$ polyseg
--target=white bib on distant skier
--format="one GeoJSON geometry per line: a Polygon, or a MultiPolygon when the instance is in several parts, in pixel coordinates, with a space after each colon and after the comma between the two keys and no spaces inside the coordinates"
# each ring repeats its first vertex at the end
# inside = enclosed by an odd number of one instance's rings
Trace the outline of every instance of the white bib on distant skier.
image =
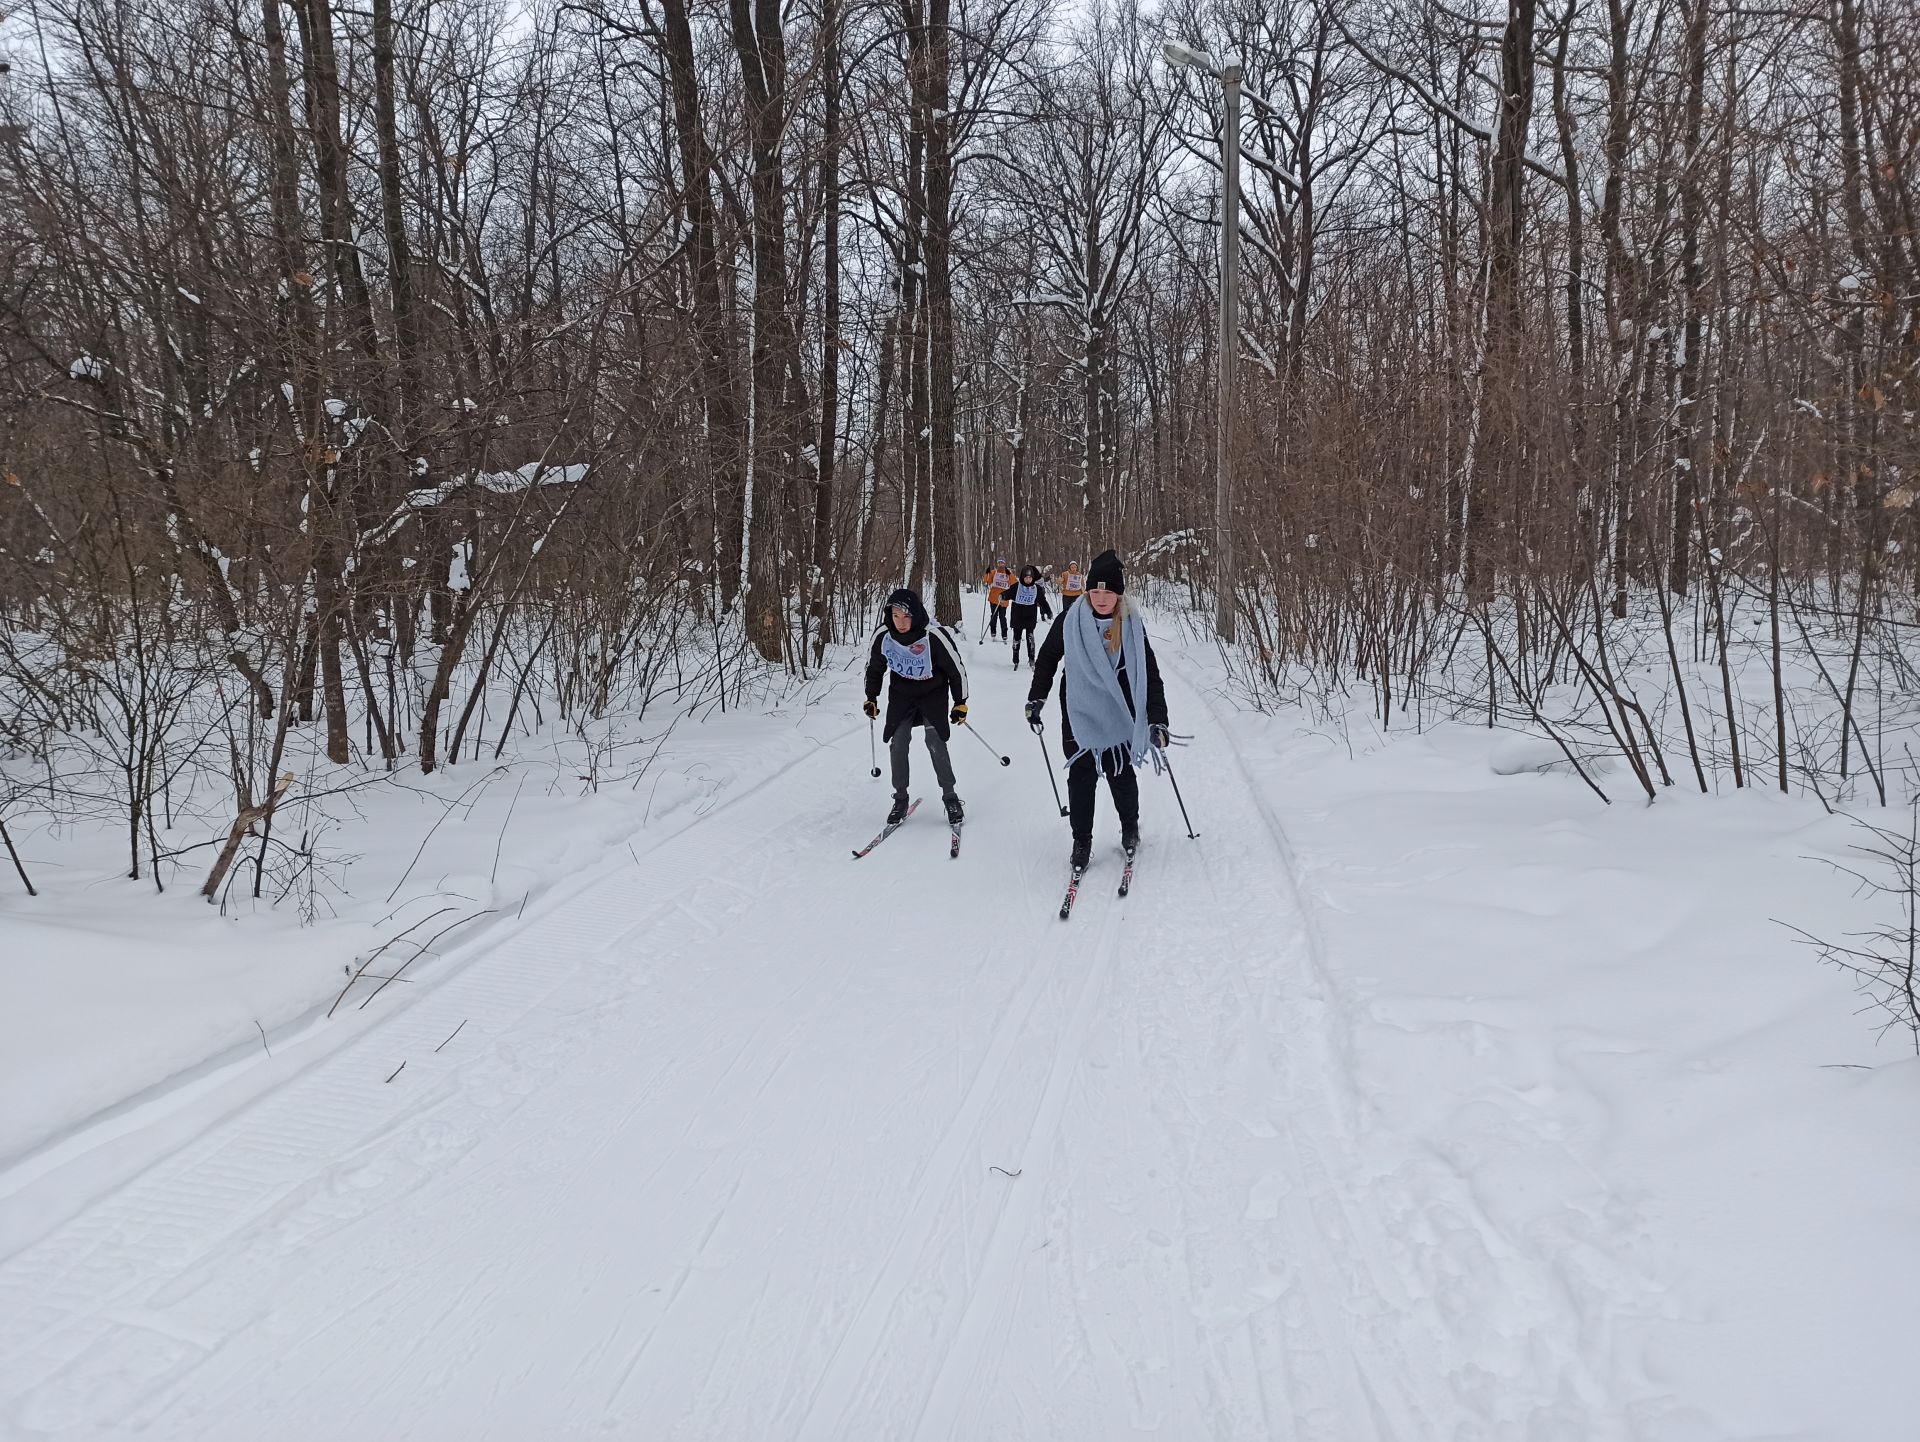
{"type": "Polygon", "coordinates": [[[891,633],[882,638],[882,651],[890,671],[904,679],[921,681],[931,679],[934,673],[931,636],[925,635],[911,643],[902,643],[891,633]]]}

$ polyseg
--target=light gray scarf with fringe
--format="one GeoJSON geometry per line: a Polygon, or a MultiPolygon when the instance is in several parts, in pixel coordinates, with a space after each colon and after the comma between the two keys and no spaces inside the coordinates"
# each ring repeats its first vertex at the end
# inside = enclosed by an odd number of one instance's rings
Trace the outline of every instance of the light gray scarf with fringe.
{"type": "Polygon", "coordinates": [[[1103,621],[1085,599],[1067,611],[1063,621],[1063,656],[1066,674],[1065,704],[1078,750],[1067,764],[1090,752],[1104,774],[1118,772],[1128,760],[1141,765],[1151,759],[1158,769],[1159,755],[1152,742],[1146,707],[1148,678],[1144,623],[1124,597],[1113,618],[1103,621]],[[1122,626],[1121,647],[1110,652],[1105,640],[1108,626],[1122,626]],[[1131,707],[1121,687],[1119,673],[1123,665],[1134,700],[1131,707]]]}

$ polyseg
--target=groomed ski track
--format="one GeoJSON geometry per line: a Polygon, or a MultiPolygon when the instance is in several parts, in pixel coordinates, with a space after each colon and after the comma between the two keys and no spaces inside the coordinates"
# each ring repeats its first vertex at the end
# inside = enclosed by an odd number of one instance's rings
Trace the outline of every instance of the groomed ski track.
{"type": "Polygon", "coordinates": [[[952,742],[970,835],[953,863],[923,747],[914,743],[919,815],[863,861],[848,860],[886,810],[858,729],[580,893],[0,1266],[0,1438],[15,1439],[630,1439],[1110,1442],[1121,1437],[1359,1442],[1629,1437],[1600,1339],[1584,1334],[1559,1267],[1492,1227],[1461,1177],[1429,1149],[1374,1127],[1345,1054],[1343,1023],[1278,827],[1200,693],[1168,666],[1175,725],[1198,736],[1176,759],[1201,840],[1187,841],[1165,781],[1143,779],[1145,838],[1132,895],[1118,900],[1117,830],[1104,799],[1094,861],[1070,923],[1056,920],[1069,839],[1018,713],[1029,675],[968,635],[976,719],[1015,762],[1004,770],[967,737],[952,742]]]}

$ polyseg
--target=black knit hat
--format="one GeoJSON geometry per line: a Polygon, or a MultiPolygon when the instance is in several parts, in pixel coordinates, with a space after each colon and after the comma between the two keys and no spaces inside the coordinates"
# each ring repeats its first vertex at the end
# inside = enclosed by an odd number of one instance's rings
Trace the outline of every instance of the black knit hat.
{"type": "Polygon", "coordinates": [[[1024,583],[1030,583],[1039,579],[1039,572],[1035,566],[1029,564],[1021,567],[1018,578],[1024,583]]]}
{"type": "Polygon", "coordinates": [[[1087,571],[1088,590],[1105,589],[1121,595],[1125,592],[1124,572],[1121,561],[1115,552],[1110,549],[1103,552],[1093,560],[1087,571]]]}
{"type": "Polygon", "coordinates": [[[887,609],[901,609],[907,611],[916,627],[923,627],[928,624],[928,615],[921,597],[911,589],[899,588],[892,592],[887,599],[887,609]]]}

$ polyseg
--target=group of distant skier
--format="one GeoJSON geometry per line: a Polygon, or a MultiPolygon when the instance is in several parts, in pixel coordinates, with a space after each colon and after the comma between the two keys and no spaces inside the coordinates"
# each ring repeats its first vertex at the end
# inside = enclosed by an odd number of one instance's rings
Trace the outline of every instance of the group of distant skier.
{"type": "MultiPolygon", "coordinates": [[[[1169,737],[1165,690],[1144,620],[1126,593],[1125,570],[1118,556],[1108,549],[1082,573],[1077,561],[1066,564],[1057,578],[1062,608],[1056,616],[1042,571],[1030,564],[1013,571],[1000,555],[982,576],[987,605],[980,643],[993,636],[1010,641],[1017,670],[1023,643],[1032,675],[1024,716],[1036,735],[1044,732],[1044,706],[1059,672],[1061,743],[1066,762],[1074,885],[1090,862],[1098,781],[1105,777],[1129,864],[1139,844],[1139,784],[1136,765],[1162,764],[1169,737]],[[1033,637],[1043,616],[1052,623],[1036,651],[1033,637]]],[[[887,817],[889,831],[909,814],[909,745],[913,729],[922,729],[957,847],[964,810],[948,750],[951,728],[968,723],[968,681],[962,639],[931,619],[919,593],[902,587],[887,598],[885,619],[873,636],[865,677],[865,715],[878,719],[881,684],[890,683],[882,736],[889,750],[894,804],[887,817]]]]}
{"type": "MultiPolygon", "coordinates": [[[[1036,658],[1032,638],[1040,618],[1053,619],[1054,612],[1046,591],[1046,577],[1035,565],[1023,565],[1017,573],[1009,569],[1004,557],[998,557],[982,577],[988,605],[983,637],[998,636],[1012,641],[1014,667],[1019,666],[1022,635],[1026,638],[1027,658],[1030,666],[1036,658]]],[[[1062,567],[1058,580],[1063,616],[1086,591],[1088,581],[1075,560],[1062,567]]]]}

